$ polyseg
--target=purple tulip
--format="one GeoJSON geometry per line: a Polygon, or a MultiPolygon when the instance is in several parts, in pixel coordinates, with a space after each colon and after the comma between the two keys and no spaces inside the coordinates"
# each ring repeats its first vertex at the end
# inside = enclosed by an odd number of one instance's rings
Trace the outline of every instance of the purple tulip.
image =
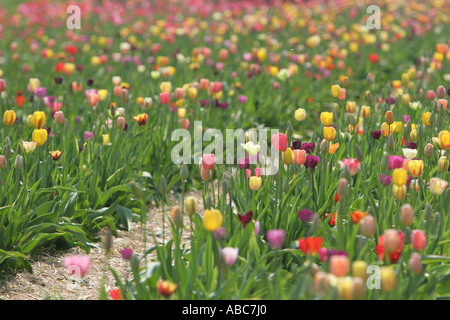
{"type": "Polygon", "coordinates": [[[93,132],[85,131],[84,134],[84,139],[89,141],[90,140],[93,138],[93,132]]]}
{"type": "Polygon", "coordinates": [[[214,231],[214,236],[216,240],[216,241],[221,242],[226,240],[227,234],[226,229],[224,227],[220,227],[214,231]]]}
{"type": "Polygon", "coordinates": [[[410,116],[408,115],[403,115],[403,119],[406,124],[410,119],[410,116]]]}
{"type": "Polygon", "coordinates": [[[371,134],[374,139],[378,140],[380,138],[381,134],[381,130],[374,130],[376,131],[371,131],[371,134]]]}
{"type": "Polygon", "coordinates": [[[34,93],[37,98],[42,99],[45,97],[46,93],[46,88],[44,87],[38,87],[40,88],[36,88],[34,93]]]}
{"type": "Polygon", "coordinates": [[[128,260],[130,260],[133,254],[133,250],[130,248],[125,248],[121,250],[120,249],[120,253],[123,259],[128,260]]]}
{"type": "Polygon", "coordinates": [[[309,143],[302,143],[302,144],[300,148],[302,150],[304,150],[309,154],[313,153],[315,149],[315,143],[313,142],[309,143]]]}
{"type": "Polygon", "coordinates": [[[389,169],[391,170],[395,169],[402,168],[404,160],[405,159],[401,156],[390,155],[389,158],[389,169]]]}
{"type": "Polygon", "coordinates": [[[243,95],[240,95],[238,98],[238,99],[241,104],[245,104],[243,103],[247,102],[248,99],[247,96],[243,95]]]}
{"type": "Polygon", "coordinates": [[[294,150],[301,149],[302,144],[300,140],[295,140],[293,141],[292,142],[291,149],[294,150]]]}
{"type": "Polygon", "coordinates": [[[314,213],[310,210],[308,209],[303,209],[299,211],[298,214],[299,219],[303,222],[310,222],[312,219],[314,213]]]}
{"type": "Polygon", "coordinates": [[[305,166],[306,168],[310,168],[314,169],[320,161],[320,160],[319,156],[310,156],[309,154],[306,158],[305,166]]]}
{"type": "Polygon", "coordinates": [[[380,183],[384,185],[385,186],[389,186],[392,180],[392,176],[386,175],[380,175],[380,183]]]}

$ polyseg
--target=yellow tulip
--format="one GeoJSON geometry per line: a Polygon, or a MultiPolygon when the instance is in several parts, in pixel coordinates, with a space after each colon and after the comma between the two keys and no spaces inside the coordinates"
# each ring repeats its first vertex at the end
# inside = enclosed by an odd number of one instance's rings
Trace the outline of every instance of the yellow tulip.
{"type": "Polygon", "coordinates": [[[223,221],[223,217],[220,211],[216,209],[207,210],[204,212],[203,222],[204,228],[208,231],[212,232],[216,230],[222,226],[223,221]]]}
{"type": "Polygon", "coordinates": [[[366,119],[370,117],[370,113],[371,109],[370,106],[362,106],[361,110],[361,114],[362,118],[366,119]]]}
{"type": "Polygon", "coordinates": [[[291,165],[293,163],[294,159],[294,154],[291,148],[287,148],[282,154],[282,158],[285,164],[287,165],[291,165]]]}
{"type": "Polygon", "coordinates": [[[334,140],[336,136],[336,129],[334,127],[330,126],[331,127],[324,127],[323,130],[323,135],[325,140],[330,141],[334,140]]]}
{"type": "Polygon", "coordinates": [[[431,126],[430,120],[431,114],[431,112],[425,112],[427,113],[423,113],[422,120],[423,120],[423,124],[426,126],[431,126]]]}
{"type": "Polygon", "coordinates": [[[423,170],[423,160],[418,160],[412,160],[408,161],[407,168],[408,166],[408,173],[414,178],[416,178],[420,176],[423,170]]]}
{"type": "Polygon", "coordinates": [[[395,289],[396,285],[396,277],[395,270],[393,267],[389,266],[382,266],[380,270],[381,281],[382,285],[382,289],[385,291],[391,291],[395,289]]]}
{"type": "Polygon", "coordinates": [[[346,107],[347,111],[352,114],[356,112],[356,103],[353,101],[348,101],[346,107]]]}
{"type": "Polygon", "coordinates": [[[10,125],[14,124],[14,123],[16,119],[16,113],[12,110],[7,110],[6,112],[5,110],[3,121],[5,125],[10,125]]]}
{"type": "Polygon", "coordinates": [[[440,132],[438,136],[438,140],[441,148],[446,150],[450,149],[450,132],[446,130],[444,130],[440,132]]]}
{"type": "Polygon", "coordinates": [[[35,129],[33,132],[32,136],[32,140],[39,146],[41,146],[46,142],[48,135],[48,133],[46,129],[35,129]]]}
{"type": "Polygon", "coordinates": [[[331,88],[331,92],[332,96],[336,98],[339,97],[341,90],[340,86],[338,85],[332,85],[331,88]]]}
{"type": "Polygon", "coordinates": [[[324,126],[327,127],[331,125],[333,120],[333,113],[331,112],[321,112],[320,117],[320,119],[324,126]]]}
{"type": "Polygon", "coordinates": [[[110,138],[109,134],[104,134],[102,135],[103,141],[103,145],[105,146],[109,144],[110,140],[110,138]]]}
{"type": "Polygon", "coordinates": [[[106,100],[108,94],[108,90],[104,89],[99,89],[101,90],[98,90],[99,99],[102,101],[106,100]]]}
{"type": "Polygon", "coordinates": [[[398,186],[402,186],[406,184],[408,175],[408,172],[404,169],[400,168],[398,169],[394,169],[393,172],[393,183],[398,186]]]}
{"type": "Polygon", "coordinates": [[[37,129],[41,129],[45,124],[46,120],[46,116],[44,112],[42,111],[35,111],[32,118],[33,124],[33,126],[37,129]]]}
{"type": "Polygon", "coordinates": [[[305,109],[301,108],[300,108],[295,111],[294,118],[298,121],[302,121],[306,119],[306,113],[305,109]]]}
{"type": "Polygon", "coordinates": [[[256,191],[261,187],[262,182],[262,178],[260,177],[255,176],[251,176],[249,180],[249,186],[251,190],[256,191]]]}

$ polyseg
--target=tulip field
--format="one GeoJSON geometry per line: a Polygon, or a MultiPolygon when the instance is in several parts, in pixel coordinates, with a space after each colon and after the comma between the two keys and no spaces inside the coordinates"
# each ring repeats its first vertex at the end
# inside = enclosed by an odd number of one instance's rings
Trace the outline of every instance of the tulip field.
{"type": "Polygon", "coordinates": [[[112,261],[105,270],[114,280],[113,287],[95,286],[95,299],[103,300],[450,300],[450,110],[450,2],[446,0],[335,0],[251,0],[152,0],[6,1],[0,2],[0,111],[4,121],[0,125],[0,275],[15,273],[33,273],[33,259],[49,247],[61,252],[76,248],[77,254],[65,254],[60,262],[66,272],[63,281],[85,287],[92,267],[91,250],[103,245],[106,256],[117,255],[127,264],[128,276],[123,276],[112,261]],[[132,225],[142,225],[142,248],[122,247],[116,252],[110,247],[119,232],[133,232],[132,225]],[[161,225],[161,235],[147,228],[149,220],[161,225]],[[106,241],[97,235],[107,232],[106,241]]]}

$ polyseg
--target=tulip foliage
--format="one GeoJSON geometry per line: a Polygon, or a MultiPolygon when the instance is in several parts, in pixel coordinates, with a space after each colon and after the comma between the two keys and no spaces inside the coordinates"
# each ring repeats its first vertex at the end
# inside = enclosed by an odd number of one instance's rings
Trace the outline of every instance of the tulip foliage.
{"type": "MultiPolygon", "coordinates": [[[[107,295],[101,287],[101,298],[132,299],[442,299],[450,297],[450,158],[450,112],[447,108],[450,91],[450,45],[448,41],[450,8],[443,2],[422,3],[410,0],[398,5],[389,0],[383,1],[383,29],[367,30],[365,17],[370,1],[330,1],[216,1],[205,7],[201,1],[178,1],[180,13],[173,12],[172,2],[152,1],[145,11],[138,1],[78,1],[83,10],[81,31],[57,27],[66,8],[62,1],[45,0],[0,8],[0,109],[4,117],[0,129],[0,270],[32,270],[30,260],[43,246],[78,247],[87,255],[98,240],[96,234],[107,227],[114,236],[119,229],[130,230],[133,223],[147,224],[157,207],[171,207],[171,215],[163,214],[163,241],[156,239],[143,253],[125,249],[121,255],[129,262],[132,277],[122,278],[112,265],[110,269],[118,285],[107,295]],[[230,138],[226,129],[242,130],[245,139],[230,138]],[[187,133],[186,143],[181,151],[179,132],[187,133]],[[200,197],[184,197],[187,190],[198,190],[200,197]],[[268,172],[264,161],[269,158],[277,164],[268,172]],[[228,138],[235,149],[228,154],[228,138]],[[268,133],[264,140],[260,128],[268,133]]],[[[84,278],[92,262],[83,255],[64,260],[82,266],[84,278]]]]}

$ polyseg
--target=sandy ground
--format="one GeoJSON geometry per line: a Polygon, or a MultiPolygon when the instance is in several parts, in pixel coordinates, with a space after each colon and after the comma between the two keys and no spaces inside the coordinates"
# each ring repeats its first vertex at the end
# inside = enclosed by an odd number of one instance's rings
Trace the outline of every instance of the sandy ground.
{"type": "MultiPolygon", "coordinates": [[[[73,283],[62,262],[64,257],[76,254],[86,254],[78,248],[73,248],[67,251],[58,251],[48,248],[42,250],[32,261],[33,273],[23,272],[0,275],[0,300],[40,300],[44,299],[67,300],[98,300],[101,286],[103,282],[107,292],[117,288],[114,277],[108,268],[108,258],[104,246],[105,240],[96,244],[100,248],[93,248],[89,254],[91,265],[88,273],[81,282],[73,283]]],[[[162,208],[155,208],[150,210],[149,217],[145,227],[147,235],[146,245],[144,247],[143,234],[143,226],[137,222],[133,223],[129,231],[119,230],[115,238],[109,259],[109,265],[116,270],[122,280],[129,273],[129,263],[121,257],[120,250],[126,247],[132,248],[135,253],[140,255],[154,244],[152,233],[156,236],[156,240],[162,242],[162,208]]],[[[197,191],[187,192],[185,196],[195,196],[199,201],[198,212],[203,212],[202,191],[197,191]]],[[[166,235],[166,242],[170,237],[170,224],[167,217],[165,221],[166,235]]],[[[182,206],[180,201],[171,195],[170,199],[172,206],[182,206]]],[[[187,241],[191,232],[187,229],[183,234],[183,239],[187,241]]],[[[104,231],[98,235],[105,239],[108,232],[104,231]]],[[[147,262],[151,262],[155,257],[150,254],[147,258],[147,262]]],[[[189,226],[189,219],[185,214],[185,225],[189,226]]],[[[170,216],[170,208],[166,205],[165,210],[170,216]]]]}

